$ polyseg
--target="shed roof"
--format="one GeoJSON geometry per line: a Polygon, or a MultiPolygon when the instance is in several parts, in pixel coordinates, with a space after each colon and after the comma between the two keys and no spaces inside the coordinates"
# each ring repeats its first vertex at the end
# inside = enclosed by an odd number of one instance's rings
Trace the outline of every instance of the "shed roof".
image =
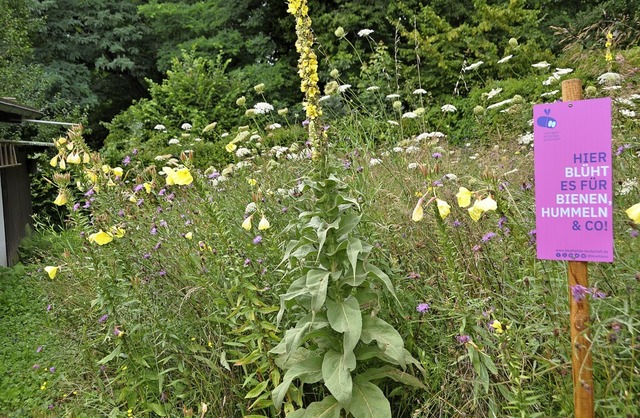
{"type": "Polygon", "coordinates": [[[10,98],[0,98],[0,122],[20,123],[25,119],[40,119],[43,115],[43,113],[37,110],[19,104],[10,98]]]}

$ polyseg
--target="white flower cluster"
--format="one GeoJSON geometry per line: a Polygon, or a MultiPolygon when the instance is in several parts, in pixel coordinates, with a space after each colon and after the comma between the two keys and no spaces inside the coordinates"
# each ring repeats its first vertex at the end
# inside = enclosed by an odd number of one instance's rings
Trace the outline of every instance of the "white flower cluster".
{"type": "Polygon", "coordinates": [[[374,31],[375,30],[367,29],[362,29],[357,33],[359,37],[367,37],[371,35],[374,31]]]}
{"type": "Polygon", "coordinates": [[[253,108],[256,114],[266,114],[274,110],[274,108],[271,104],[264,102],[259,102],[255,104],[253,108]]]}

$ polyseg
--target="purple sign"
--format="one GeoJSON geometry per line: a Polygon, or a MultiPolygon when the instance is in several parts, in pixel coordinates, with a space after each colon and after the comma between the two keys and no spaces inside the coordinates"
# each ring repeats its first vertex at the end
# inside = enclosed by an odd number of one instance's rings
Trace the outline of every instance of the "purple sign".
{"type": "Polygon", "coordinates": [[[533,110],[534,126],[534,147],[537,253],[538,259],[605,262],[613,262],[613,240],[612,201],[613,197],[611,149],[612,138],[611,127],[611,98],[596,99],[535,105],[533,110]]]}

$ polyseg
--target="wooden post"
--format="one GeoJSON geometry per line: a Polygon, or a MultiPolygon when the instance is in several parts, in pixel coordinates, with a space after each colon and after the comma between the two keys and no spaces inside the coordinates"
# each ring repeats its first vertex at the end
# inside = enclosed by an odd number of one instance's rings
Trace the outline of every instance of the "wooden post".
{"type": "MultiPolygon", "coordinates": [[[[568,261],[568,277],[570,312],[570,325],[572,360],[572,371],[574,390],[574,406],[575,418],[594,418],[594,402],[591,345],[588,328],[590,323],[589,303],[585,296],[577,302],[574,298],[572,290],[573,286],[579,285],[588,288],[588,263],[581,261],[568,261]]],[[[562,99],[564,103],[583,99],[581,79],[570,79],[562,82],[562,99]]]]}

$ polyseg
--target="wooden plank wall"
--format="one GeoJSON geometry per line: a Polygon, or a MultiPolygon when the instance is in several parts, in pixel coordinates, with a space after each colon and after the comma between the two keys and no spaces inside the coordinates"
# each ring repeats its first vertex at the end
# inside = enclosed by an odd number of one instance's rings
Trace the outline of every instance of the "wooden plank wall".
{"type": "Polygon", "coordinates": [[[21,240],[25,235],[27,226],[31,223],[32,210],[27,159],[27,153],[25,148],[21,147],[16,149],[16,155],[19,165],[14,167],[2,168],[2,198],[4,205],[4,215],[7,256],[7,261],[10,266],[16,263],[18,259],[18,247],[21,240]]]}

